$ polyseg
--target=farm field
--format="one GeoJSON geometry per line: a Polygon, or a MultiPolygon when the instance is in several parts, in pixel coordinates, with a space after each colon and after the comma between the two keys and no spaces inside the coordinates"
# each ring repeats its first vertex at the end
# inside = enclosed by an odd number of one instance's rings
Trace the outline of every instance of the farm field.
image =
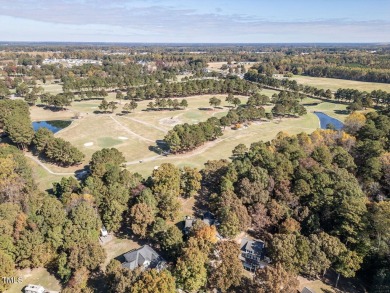
{"type": "Polygon", "coordinates": [[[390,92],[390,84],[381,83],[365,82],[349,80],[329,78],[312,77],[296,75],[290,79],[295,80],[300,84],[308,85],[323,89],[329,89],[333,91],[337,91],[337,89],[342,88],[348,88],[357,89],[357,90],[370,92],[374,90],[378,90],[380,89],[385,91],[390,92]]]}
{"type": "MultiPolygon", "coordinates": [[[[182,123],[194,124],[212,117],[221,117],[227,114],[229,108],[224,100],[227,95],[215,95],[222,100],[221,108],[211,109],[208,102],[211,95],[186,97],[189,104],[188,108],[184,110],[145,111],[149,101],[142,101],[138,103],[138,108],[132,113],[125,115],[119,113],[126,101],[119,103],[115,113],[95,114],[101,101],[97,100],[78,102],[74,102],[68,110],[53,112],[36,106],[31,108],[31,115],[33,120],[46,120],[71,118],[75,112],[81,113],[82,118],[74,120],[70,126],[59,132],[55,135],[69,141],[81,150],[86,156],[83,165],[70,168],[62,168],[55,165],[45,164],[53,173],[70,173],[82,168],[84,164],[87,164],[94,152],[103,148],[115,147],[125,155],[127,168],[132,172],[137,172],[145,176],[150,175],[154,167],[166,162],[170,162],[180,167],[187,166],[202,168],[205,162],[224,158],[229,158],[234,147],[240,143],[244,143],[248,146],[254,142],[262,140],[266,141],[274,138],[278,132],[283,131],[293,135],[302,131],[310,133],[319,127],[319,120],[311,111],[321,111],[342,121],[346,116],[346,104],[330,103],[308,98],[303,100],[302,104],[307,104],[308,114],[299,118],[286,118],[269,122],[257,122],[239,130],[225,129],[223,136],[214,141],[208,142],[199,148],[189,153],[176,155],[163,156],[153,151],[157,140],[163,139],[164,135],[177,124],[182,123]]],[[[37,182],[45,188],[50,188],[53,181],[57,181],[62,177],[54,174],[45,174],[46,171],[40,165],[36,172],[37,182]]],[[[276,92],[268,89],[261,92],[270,96],[276,92]]],[[[246,103],[247,97],[240,96],[242,103],[246,103]]],[[[114,100],[114,95],[110,94],[107,100],[114,100]]],[[[266,111],[270,110],[271,106],[266,106],[266,111]]]]}

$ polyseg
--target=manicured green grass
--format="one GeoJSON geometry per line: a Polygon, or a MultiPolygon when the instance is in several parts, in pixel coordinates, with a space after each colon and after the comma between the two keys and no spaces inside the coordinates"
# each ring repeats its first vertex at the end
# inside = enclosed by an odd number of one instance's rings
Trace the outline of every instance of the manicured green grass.
{"type": "Polygon", "coordinates": [[[122,143],[124,141],[117,139],[115,139],[111,137],[101,137],[97,138],[97,145],[102,148],[110,148],[122,143]]]}
{"type": "Polygon", "coordinates": [[[303,99],[302,104],[306,104],[306,109],[307,107],[308,112],[318,111],[322,112],[339,120],[344,121],[345,119],[348,115],[347,109],[347,105],[331,101],[327,102],[320,100],[310,98],[307,98],[303,99]],[[313,106],[307,106],[308,104],[312,104],[314,103],[318,103],[317,105],[313,106]]]}
{"type": "Polygon", "coordinates": [[[57,135],[69,141],[81,150],[86,156],[86,163],[88,162],[94,152],[103,148],[104,147],[110,147],[114,146],[125,153],[126,158],[130,160],[137,159],[139,155],[139,150],[148,150],[148,146],[154,144],[154,141],[149,142],[141,139],[132,133],[134,131],[124,126],[117,123],[108,115],[91,115],[80,120],[76,120],[69,128],[66,128],[57,135]],[[118,137],[124,137],[129,138],[126,140],[122,140],[118,137]],[[94,143],[90,146],[84,144],[88,143],[94,143]]]}
{"type": "Polygon", "coordinates": [[[329,89],[333,91],[337,91],[337,89],[342,88],[348,88],[357,89],[357,90],[370,92],[374,90],[378,90],[380,89],[385,91],[390,92],[390,84],[380,83],[364,82],[348,80],[341,79],[327,78],[314,77],[304,76],[299,76],[297,75],[291,78],[301,84],[313,86],[321,89],[329,89]]]}

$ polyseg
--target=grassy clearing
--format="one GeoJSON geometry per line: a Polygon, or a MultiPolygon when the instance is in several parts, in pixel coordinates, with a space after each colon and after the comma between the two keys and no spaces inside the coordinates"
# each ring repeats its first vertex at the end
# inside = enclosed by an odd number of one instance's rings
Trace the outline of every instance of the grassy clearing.
{"type": "MultiPolygon", "coordinates": [[[[215,71],[223,71],[219,69],[222,67],[221,66],[225,64],[227,65],[227,62],[209,62],[208,64],[208,68],[215,71]]],[[[250,69],[253,65],[257,63],[258,62],[243,62],[240,64],[243,64],[246,70],[250,69]]],[[[234,66],[236,66],[236,64],[231,64],[234,66]]]]}
{"type": "Polygon", "coordinates": [[[298,83],[313,86],[321,89],[329,89],[333,91],[337,91],[337,89],[342,88],[351,88],[356,89],[362,91],[366,91],[370,92],[374,90],[378,90],[380,89],[385,91],[390,92],[390,84],[380,83],[365,82],[346,80],[342,79],[326,78],[314,77],[304,76],[300,76],[296,75],[290,79],[296,80],[298,83]]]}
{"type": "Polygon", "coordinates": [[[47,83],[45,84],[39,81],[38,83],[37,81],[37,86],[42,86],[44,88],[45,92],[48,92],[52,94],[57,94],[62,92],[62,83],[47,83]]]}
{"type": "MultiPolygon", "coordinates": [[[[48,172],[41,166],[31,159],[27,158],[33,172],[33,177],[35,181],[37,183],[40,190],[44,190],[51,189],[52,187],[52,183],[55,182],[59,182],[63,176],[64,175],[55,175],[48,172]]],[[[69,176],[64,176],[67,177],[69,176]]]]}
{"type": "Polygon", "coordinates": [[[334,102],[323,102],[325,101],[310,98],[306,98],[302,100],[302,104],[307,104],[306,106],[308,112],[319,111],[324,113],[341,121],[344,121],[347,116],[348,116],[347,109],[346,110],[347,105],[334,102]],[[318,105],[312,106],[307,106],[308,104],[318,103],[318,105]]]}
{"type": "Polygon", "coordinates": [[[67,120],[71,119],[75,115],[74,111],[70,110],[71,109],[57,111],[53,111],[42,108],[44,107],[38,106],[34,106],[30,107],[30,114],[32,121],[51,120],[67,120]]]}
{"type": "Polygon", "coordinates": [[[112,235],[113,239],[103,245],[104,250],[105,250],[107,255],[105,261],[102,265],[102,269],[105,270],[106,267],[111,260],[133,249],[139,248],[140,246],[138,243],[132,240],[128,239],[121,239],[114,236],[113,237],[112,235]]]}
{"type": "Polygon", "coordinates": [[[28,269],[22,270],[17,271],[16,276],[22,277],[22,282],[18,284],[13,284],[10,289],[5,292],[12,293],[18,293],[22,292],[22,289],[29,284],[41,285],[47,290],[61,292],[61,286],[58,280],[52,275],[44,268],[37,268],[32,270],[28,269]]]}
{"type": "Polygon", "coordinates": [[[138,150],[148,149],[148,146],[153,145],[153,141],[150,142],[140,139],[134,131],[127,128],[121,124],[116,122],[116,117],[111,118],[109,115],[94,115],[73,122],[71,126],[62,130],[57,136],[69,141],[81,150],[86,156],[86,163],[90,158],[93,153],[105,147],[115,147],[124,152],[128,160],[133,160],[139,158],[138,150]],[[124,137],[129,138],[126,140],[121,140],[120,137],[124,137]],[[93,146],[86,146],[87,143],[93,143],[93,146]]]}
{"type": "Polygon", "coordinates": [[[180,197],[179,200],[181,204],[181,208],[175,220],[175,224],[177,224],[183,221],[186,216],[193,216],[195,211],[194,208],[195,203],[195,199],[194,197],[188,198],[184,198],[180,197]]]}
{"type": "Polygon", "coordinates": [[[326,284],[320,280],[315,280],[311,281],[307,279],[302,277],[298,277],[300,291],[303,290],[304,287],[307,287],[313,290],[313,292],[335,292],[332,287],[326,284]]]}
{"type": "Polygon", "coordinates": [[[220,71],[221,68],[223,64],[227,65],[227,62],[209,62],[208,64],[208,68],[212,70],[219,71],[220,71]]]}

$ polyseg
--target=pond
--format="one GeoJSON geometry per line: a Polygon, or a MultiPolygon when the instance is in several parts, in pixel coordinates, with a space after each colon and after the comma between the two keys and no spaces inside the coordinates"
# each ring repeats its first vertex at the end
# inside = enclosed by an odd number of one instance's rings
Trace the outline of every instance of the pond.
{"type": "Polygon", "coordinates": [[[32,123],[32,128],[33,126],[34,131],[36,131],[41,128],[46,128],[50,130],[51,132],[55,133],[67,127],[71,124],[72,121],[70,120],[54,120],[50,121],[37,121],[32,123]]]}
{"type": "Polygon", "coordinates": [[[336,130],[340,130],[342,129],[344,125],[341,121],[331,117],[324,113],[320,112],[314,112],[314,114],[318,117],[320,121],[320,125],[321,129],[326,129],[328,124],[332,124],[335,128],[336,130]]]}

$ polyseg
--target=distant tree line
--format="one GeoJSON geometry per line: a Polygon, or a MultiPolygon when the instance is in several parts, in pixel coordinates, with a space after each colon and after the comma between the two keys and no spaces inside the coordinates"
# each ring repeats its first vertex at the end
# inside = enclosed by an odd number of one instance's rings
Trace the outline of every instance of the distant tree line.
{"type": "Polygon", "coordinates": [[[318,89],[318,88],[310,86],[306,86],[299,84],[294,80],[282,79],[278,79],[261,74],[253,71],[250,71],[245,74],[244,78],[250,81],[257,82],[266,86],[279,89],[284,89],[292,91],[300,92],[313,97],[318,97],[326,99],[337,99],[337,100],[353,104],[350,106],[351,110],[358,110],[364,107],[371,107],[375,104],[379,106],[388,107],[390,106],[390,93],[380,90],[375,90],[370,93],[363,91],[364,92],[354,89],[338,89],[336,93],[333,94],[331,90],[318,89]]]}
{"type": "Polygon", "coordinates": [[[97,91],[103,89],[121,89],[134,86],[140,86],[140,85],[166,81],[175,78],[175,74],[166,71],[148,72],[148,70],[141,65],[133,63],[130,63],[126,65],[122,65],[118,63],[110,63],[105,66],[96,68],[91,72],[91,68],[86,65],[82,66],[77,72],[77,68],[72,68],[72,75],[64,76],[62,78],[64,92],[73,91],[78,92],[97,91]]]}
{"type": "Polygon", "coordinates": [[[273,53],[266,56],[262,56],[260,64],[255,67],[261,73],[271,76],[276,73],[283,74],[309,75],[307,76],[336,78],[360,81],[390,83],[390,65],[388,51],[376,49],[371,53],[363,50],[345,49],[331,50],[328,52],[325,50],[317,50],[317,52],[309,52],[313,50],[308,48],[307,52],[300,54],[292,50],[284,54],[278,53],[273,53]]]}
{"type": "Polygon", "coordinates": [[[390,69],[380,69],[364,68],[354,67],[328,66],[314,66],[310,67],[304,71],[304,74],[315,77],[322,77],[335,78],[360,81],[371,82],[390,83],[390,69]]]}
{"type": "Polygon", "coordinates": [[[126,100],[144,100],[160,98],[164,98],[183,97],[195,95],[218,94],[223,94],[228,93],[246,95],[258,91],[258,86],[237,78],[233,78],[231,79],[217,80],[213,79],[197,80],[191,80],[184,82],[179,82],[155,84],[150,84],[136,88],[129,88],[123,98],[126,100]]]}

